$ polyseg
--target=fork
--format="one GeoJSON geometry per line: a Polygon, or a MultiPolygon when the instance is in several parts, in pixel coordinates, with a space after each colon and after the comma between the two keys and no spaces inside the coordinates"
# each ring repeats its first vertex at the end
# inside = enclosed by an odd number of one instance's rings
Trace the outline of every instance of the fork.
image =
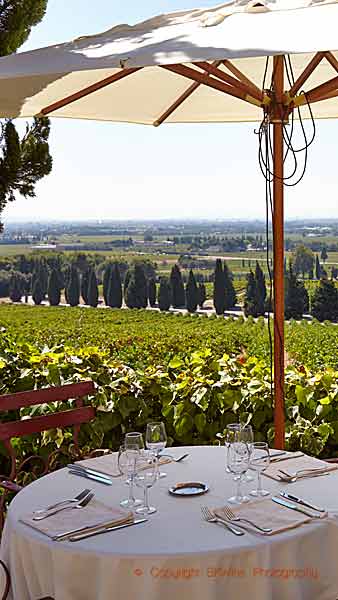
{"type": "Polygon", "coordinates": [[[203,520],[213,523],[219,523],[223,525],[229,530],[233,533],[238,536],[240,536],[244,535],[244,532],[234,527],[229,523],[217,517],[210,511],[208,507],[204,506],[201,507],[202,516],[203,520]]]}
{"type": "Polygon", "coordinates": [[[71,510],[72,509],[81,509],[83,508],[91,501],[95,494],[91,492],[80,501],[75,504],[67,505],[59,507],[42,515],[37,515],[33,517],[33,520],[38,521],[42,520],[60,512],[63,510],[67,509],[71,510]]]}
{"type": "Polygon", "coordinates": [[[271,533],[273,529],[269,528],[261,527],[256,524],[248,519],[236,516],[234,512],[228,506],[224,506],[223,511],[227,519],[228,519],[232,522],[240,522],[242,521],[247,523],[263,533],[271,533]]]}
{"type": "Polygon", "coordinates": [[[300,479],[312,478],[316,477],[325,476],[330,474],[328,471],[316,473],[317,472],[312,471],[308,473],[296,475],[291,475],[279,470],[280,476],[279,474],[280,481],[288,483],[291,483],[295,482],[300,479]]]}
{"type": "Polygon", "coordinates": [[[71,498],[56,502],[55,504],[50,505],[43,509],[39,509],[32,512],[37,515],[42,514],[51,510],[64,504],[68,504],[76,503],[80,501],[86,497],[91,491],[90,489],[85,489],[73,498],[71,498]]]}
{"type": "Polygon", "coordinates": [[[189,454],[188,453],[184,454],[177,458],[169,454],[160,453],[160,457],[164,456],[168,457],[174,462],[179,462],[183,460],[189,456],[189,454]]]}

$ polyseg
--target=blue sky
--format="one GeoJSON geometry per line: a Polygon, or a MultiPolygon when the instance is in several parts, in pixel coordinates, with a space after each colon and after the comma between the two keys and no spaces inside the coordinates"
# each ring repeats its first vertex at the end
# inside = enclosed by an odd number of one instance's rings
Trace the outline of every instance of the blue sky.
{"type": "MultiPolygon", "coordinates": [[[[50,142],[54,163],[53,174],[38,183],[36,199],[19,199],[5,209],[4,220],[80,219],[225,218],[265,218],[264,183],[257,164],[257,141],[253,124],[171,125],[154,128],[145,126],[56,119],[52,121],[50,142]]],[[[157,14],[183,8],[214,5],[214,0],[147,0],[143,2],[132,0],[49,0],[46,17],[33,31],[28,41],[22,49],[27,50],[65,41],[81,35],[96,33],[107,29],[119,23],[133,23],[157,14]]],[[[304,180],[297,188],[286,191],[286,218],[337,217],[338,175],[338,121],[317,122],[317,140],[311,148],[307,173],[304,180]]]]}

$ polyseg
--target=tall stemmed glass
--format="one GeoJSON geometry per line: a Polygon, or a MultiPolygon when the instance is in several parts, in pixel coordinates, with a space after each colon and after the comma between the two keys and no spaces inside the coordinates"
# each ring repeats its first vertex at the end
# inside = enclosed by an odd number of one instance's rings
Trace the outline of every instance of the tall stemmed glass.
{"type": "MultiPolygon", "coordinates": [[[[241,424],[240,435],[240,440],[248,445],[249,455],[251,455],[252,448],[252,444],[254,441],[254,436],[252,426],[250,425],[241,424]]],[[[248,473],[250,472],[247,472],[243,475],[242,480],[244,482],[250,482],[254,480],[254,478],[248,473]]],[[[251,468],[249,464],[249,469],[251,468]]]]}
{"type": "Polygon", "coordinates": [[[246,443],[239,441],[235,441],[228,445],[227,456],[227,465],[230,472],[235,476],[233,480],[237,482],[236,494],[227,500],[231,503],[240,504],[249,500],[248,496],[243,496],[241,490],[241,482],[243,474],[246,472],[249,466],[249,460],[250,456],[248,446],[246,443]]]}
{"type": "MultiPolygon", "coordinates": [[[[152,422],[147,424],[146,433],[146,447],[150,450],[155,453],[158,460],[159,460],[161,451],[166,447],[167,441],[167,437],[164,422],[152,422]]],[[[160,477],[166,477],[166,472],[159,472],[158,475],[160,477]]]]}
{"type": "Polygon", "coordinates": [[[250,468],[257,471],[257,489],[250,492],[250,495],[257,497],[260,497],[269,495],[269,491],[262,489],[261,474],[270,464],[270,457],[268,444],[265,442],[255,442],[251,445],[250,468]]]}
{"type": "Polygon", "coordinates": [[[231,443],[235,442],[236,441],[240,441],[239,436],[239,432],[241,427],[239,423],[231,423],[226,426],[225,432],[225,436],[226,458],[226,472],[231,473],[231,472],[228,466],[227,457],[227,451],[231,443]]]}
{"type": "Polygon", "coordinates": [[[138,445],[133,444],[125,445],[125,444],[120,447],[118,458],[118,464],[120,472],[126,476],[129,487],[129,493],[128,498],[121,501],[119,504],[125,508],[132,509],[142,504],[141,500],[135,499],[133,490],[135,474],[136,474],[136,464],[137,460],[140,455],[140,451],[138,445]]]}
{"type": "Polygon", "coordinates": [[[152,514],[158,510],[154,506],[149,506],[149,496],[148,491],[155,483],[158,477],[158,459],[155,453],[147,450],[142,452],[138,457],[136,463],[136,474],[135,481],[137,486],[143,488],[144,496],[144,503],[140,508],[136,509],[136,513],[146,515],[152,514]]]}

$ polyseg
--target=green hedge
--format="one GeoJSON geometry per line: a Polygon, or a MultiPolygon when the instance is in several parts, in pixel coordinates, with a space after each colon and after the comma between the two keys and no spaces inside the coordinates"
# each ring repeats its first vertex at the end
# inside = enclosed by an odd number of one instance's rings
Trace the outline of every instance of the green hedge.
{"type": "MultiPolygon", "coordinates": [[[[171,444],[179,445],[210,444],[217,443],[217,433],[222,433],[228,423],[241,419],[252,424],[258,440],[268,439],[273,443],[273,411],[271,399],[269,365],[262,359],[225,355],[219,360],[209,348],[173,358],[167,366],[154,363],[143,369],[132,368],[115,359],[106,351],[88,347],[74,350],[69,347],[42,348],[18,341],[2,329],[0,341],[0,394],[58,385],[90,379],[97,385],[97,394],[87,400],[97,407],[97,419],[92,423],[81,428],[81,444],[89,450],[100,447],[117,449],[126,430],[144,430],[148,420],[161,419],[165,421],[171,444]]],[[[328,369],[315,375],[303,366],[288,366],[286,375],[287,447],[293,450],[300,449],[314,455],[333,456],[338,453],[338,372],[328,369]]],[[[57,447],[67,446],[72,440],[71,431],[48,431],[40,437],[32,436],[15,442],[19,458],[34,452],[45,454],[57,447]]],[[[27,418],[64,409],[65,405],[44,404],[37,407],[30,407],[21,411],[21,417],[27,418]]],[[[16,411],[11,411],[3,417],[8,420],[20,417],[16,411]]]]}

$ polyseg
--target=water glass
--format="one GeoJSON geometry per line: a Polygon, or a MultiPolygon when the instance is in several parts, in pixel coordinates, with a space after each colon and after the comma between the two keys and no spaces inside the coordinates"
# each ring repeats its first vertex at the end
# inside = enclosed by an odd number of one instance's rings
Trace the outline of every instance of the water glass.
{"type": "Polygon", "coordinates": [[[129,493],[128,498],[121,501],[120,505],[124,507],[124,508],[133,509],[137,506],[139,506],[143,503],[139,500],[135,499],[134,494],[134,480],[136,472],[136,461],[140,454],[139,446],[130,444],[128,447],[124,443],[120,448],[118,456],[118,466],[121,473],[126,476],[129,487],[129,493]]]}
{"type": "Polygon", "coordinates": [[[142,433],[138,432],[130,432],[125,435],[124,445],[129,446],[138,446],[139,450],[144,450],[145,446],[144,445],[143,437],[142,433]]]}
{"type": "Polygon", "coordinates": [[[136,471],[135,482],[137,486],[143,488],[144,496],[144,503],[140,508],[136,509],[136,513],[144,515],[152,514],[158,510],[154,506],[149,506],[149,495],[148,491],[155,483],[158,477],[158,459],[155,453],[147,450],[140,453],[136,461],[136,471]]]}
{"type": "MultiPolygon", "coordinates": [[[[164,423],[162,422],[152,422],[147,424],[146,433],[146,447],[150,450],[155,453],[158,459],[160,458],[160,454],[162,450],[166,447],[167,441],[167,436],[164,423]]],[[[165,477],[167,473],[159,472],[158,477],[165,477]]]]}
{"type": "MultiPolygon", "coordinates": [[[[254,435],[253,430],[251,425],[247,425],[241,424],[240,435],[240,440],[243,442],[247,443],[249,451],[249,455],[251,455],[252,445],[254,441],[254,435]]],[[[250,482],[254,480],[254,478],[248,473],[250,472],[246,472],[243,476],[242,481],[245,482],[250,482]]],[[[250,470],[250,466],[249,464],[249,468],[250,470]]]]}
{"type": "Polygon", "coordinates": [[[243,496],[241,490],[241,485],[242,477],[249,467],[250,455],[248,445],[245,443],[240,441],[236,441],[229,444],[227,451],[227,465],[228,469],[234,476],[234,480],[237,484],[236,494],[227,500],[231,503],[240,504],[249,500],[248,496],[243,496]]]}
{"type": "Polygon", "coordinates": [[[250,492],[250,495],[257,497],[261,497],[269,495],[269,491],[263,489],[261,479],[261,473],[269,466],[270,462],[269,445],[265,442],[254,442],[251,446],[250,465],[250,469],[257,471],[257,489],[250,492]]]}

